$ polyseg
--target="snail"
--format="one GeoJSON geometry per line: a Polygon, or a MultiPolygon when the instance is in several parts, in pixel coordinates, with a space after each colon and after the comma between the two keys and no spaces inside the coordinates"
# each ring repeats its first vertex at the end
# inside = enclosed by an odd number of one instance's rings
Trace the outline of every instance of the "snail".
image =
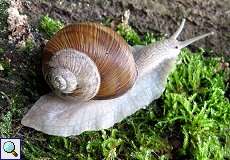
{"type": "Polygon", "coordinates": [[[80,101],[94,99],[106,99],[118,97],[124,93],[133,86],[137,76],[137,68],[131,51],[127,43],[115,32],[111,29],[95,23],[82,23],[78,24],[72,24],[59,31],[45,46],[43,56],[43,73],[47,82],[56,94],[66,99],[68,98],[77,99],[80,101]]]}
{"type": "Polygon", "coordinates": [[[164,90],[168,76],[174,69],[176,65],[176,61],[181,49],[196,41],[212,34],[212,32],[184,41],[178,41],[177,38],[181,32],[185,23],[185,19],[183,19],[181,24],[177,31],[169,38],[146,46],[137,46],[131,47],[115,32],[111,29],[96,23],[84,23],[68,25],[54,35],[44,48],[42,64],[44,77],[49,85],[53,92],[42,96],[22,119],[22,124],[50,135],[65,136],[78,135],[85,131],[106,129],[142,108],[144,108],[154,100],[160,97],[164,90]]]}

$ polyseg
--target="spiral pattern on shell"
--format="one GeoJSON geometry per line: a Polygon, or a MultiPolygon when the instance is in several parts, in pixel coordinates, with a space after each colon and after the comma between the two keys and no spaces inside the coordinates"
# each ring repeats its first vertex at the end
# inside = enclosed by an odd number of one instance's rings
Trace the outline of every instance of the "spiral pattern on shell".
{"type": "MultiPolygon", "coordinates": [[[[137,71],[135,62],[132,54],[130,48],[123,38],[111,29],[102,25],[94,23],[82,23],[76,24],[69,25],[64,28],[55,34],[51,39],[46,45],[44,49],[43,56],[43,71],[45,78],[51,67],[49,62],[56,58],[59,52],[64,49],[69,49],[74,50],[80,53],[84,54],[89,57],[96,66],[98,70],[100,76],[100,80],[99,89],[94,98],[95,99],[105,99],[114,98],[119,96],[123,94],[131,88],[135,82],[137,75],[137,71]]],[[[71,64],[66,65],[64,68],[71,67],[80,67],[83,71],[86,64],[76,61],[71,60],[64,56],[61,57],[67,60],[59,60],[56,62],[64,61],[71,64]],[[77,65],[74,63],[80,63],[82,66],[77,65]]],[[[62,80],[62,78],[58,78],[60,79],[56,79],[57,87],[62,80]]],[[[79,96],[80,92],[75,93],[75,91],[70,95],[75,96],[79,96]]],[[[92,81],[92,77],[88,79],[83,79],[86,81],[92,81]]],[[[50,79],[47,79],[48,84],[50,84],[50,79]]],[[[58,63],[57,63],[55,67],[58,67],[58,63]]],[[[84,72],[92,72],[88,70],[84,72]]],[[[82,85],[82,90],[84,87],[82,85]]]]}
{"type": "Polygon", "coordinates": [[[69,97],[69,98],[73,97],[78,100],[88,100],[94,97],[97,93],[99,89],[100,85],[100,77],[99,72],[95,64],[89,57],[84,54],[73,49],[64,49],[59,51],[53,56],[52,56],[49,62],[49,67],[48,72],[46,72],[45,78],[50,86],[54,91],[57,95],[62,96],[69,97]]]}

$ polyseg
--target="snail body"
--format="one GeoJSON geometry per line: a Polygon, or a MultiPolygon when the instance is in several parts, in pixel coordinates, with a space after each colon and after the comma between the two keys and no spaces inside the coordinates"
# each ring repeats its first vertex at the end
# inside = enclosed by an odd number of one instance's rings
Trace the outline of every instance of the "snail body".
{"type": "MultiPolygon", "coordinates": [[[[108,128],[140,109],[144,108],[154,100],[160,97],[164,90],[168,75],[172,72],[176,64],[176,59],[180,51],[180,49],[192,43],[213,33],[205,34],[182,42],[177,40],[177,38],[184,26],[185,20],[183,20],[181,25],[174,35],[168,39],[146,46],[131,47],[133,57],[135,65],[129,69],[132,76],[131,80],[135,80],[129,86],[124,89],[123,94],[120,94],[114,98],[111,94],[104,96],[102,100],[93,99],[89,100],[89,95],[84,101],[80,100],[67,100],[60,98],[55,94],[51,93],[43,96],[37,101],[29,112],[23,117],[22,122],[23,125],[31,127],[48,134],[62,136],[78,135],[85,131],[94,130],[98,130],[108,128]],[[138,74],[137,73],[135,67],[137,68],[138,74]]],[[[100,71],[94,70],[95,74],[100,74],[100,71]]],[[[54,84],[61,88],[59,84],[54,84]]],[[[97,93],[95,92],[95,97],[97,97],[97,93]]],[[[77,84],[73,84],[74,87],[77,84]]]]}

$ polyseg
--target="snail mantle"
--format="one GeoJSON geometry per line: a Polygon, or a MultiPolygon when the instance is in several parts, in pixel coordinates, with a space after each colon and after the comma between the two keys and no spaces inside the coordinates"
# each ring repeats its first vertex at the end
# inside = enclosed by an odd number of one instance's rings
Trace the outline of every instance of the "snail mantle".
{"type": "Polygon", "coordinates": [[[131,47],[115,32],[111,29],[95,23],[84,23],[68,25],[57,33],[51,39],[44,48],[42,63],[43,75],[53,92],[42,96],[22,119],[22,124],[50,135],[63,136],[65,137],[73,135],[78,135],[85,131],[98,130],[105,129],[111,127],[116,123],[121,121],[138,110],[147,106],[154,100],[160,97],[164,90],[168,75],[174,70],[176,63],[176,59],[179,54],[181,49],[192,43],[209,35],[213,34],[213,32],[209,33],[184,41],[178,41],[177,38],[181,32],[185,23],[185,18],[176,32],[169,38],[159,42],[145,46],[137,46],[131,47]]]}

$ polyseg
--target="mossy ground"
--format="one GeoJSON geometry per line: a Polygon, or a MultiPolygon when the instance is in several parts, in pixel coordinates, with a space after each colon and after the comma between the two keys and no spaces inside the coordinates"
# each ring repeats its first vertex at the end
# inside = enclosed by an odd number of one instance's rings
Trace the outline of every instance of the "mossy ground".
{"type": "MultiPolygon", "coordinates": [[[[164,93],[159,100],[155,101],[145,109],[143,109],[107,130],[85,132],[81,135],[66,138],[50,136],[22,126],[20,125],[20,121],[23,115],[40,96],[45,93],[44,88],[45,83],[39,70],[40,64],[40,60],[41,48],[28,42],[26,47],[16,52],[17,61],[8,62],[6,57],[3,56],[2,62],[4,70],[0,74],[6,80],[8,90],[1,86],[0,90],[1,98],[0,137],[21,137],[23,141],[23,153],[24,159],[96,159],[138,159],[142,160],[159,159],[197,159],[201,160],[218,159],[230,159],[230,104],[226,94],[228,88],[229,68],[224,68],[221,58],[208,57],[204,58],[205,50],[199,49],[193,53],[187,49],[183,49],[178,60],[178,64],[176,70],[169,77],[166,89],[164,93]],[[11,79],[15,81],[11,85],[11,79]]],[[[131,27],[119,25],[116,31],[120,34],[132,45],[153,43],[160,39],[152,34],[147,33],[141,38],[131,27]]],[[[50,37],[64,25],[46,16],[41,19],[40,32],[42,32],[44,37],[50,37]]]]}

